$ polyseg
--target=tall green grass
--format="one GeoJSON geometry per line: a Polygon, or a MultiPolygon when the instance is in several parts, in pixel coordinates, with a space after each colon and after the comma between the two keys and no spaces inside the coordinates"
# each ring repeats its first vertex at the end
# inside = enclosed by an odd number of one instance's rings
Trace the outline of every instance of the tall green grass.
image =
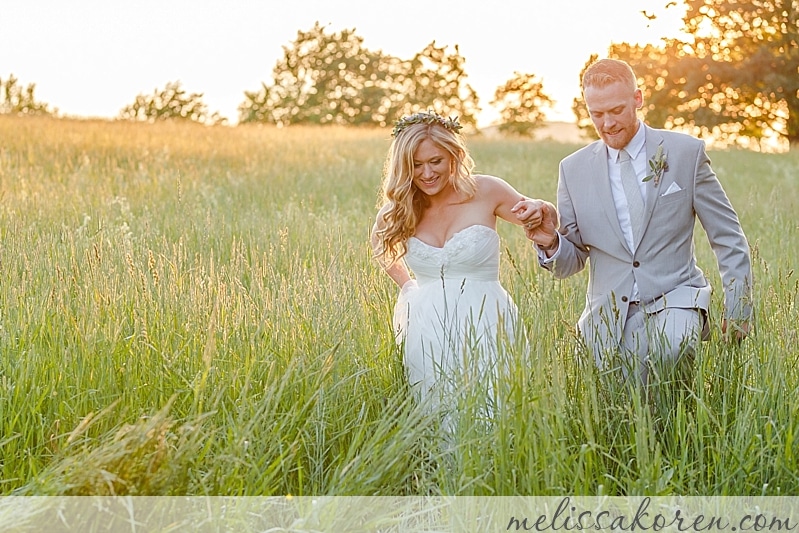
{"type": "MultiPolygon", "coordinates": [[[[397,290],[371,259],[367,243],[390,132],[333,128],[218,128],[173,124],[154,125],[0,117],[0,494],[73,495],[89,494],[338,495],[799,494],[799,395],[797,317],[799,228],[796,154],[768,155],[736,151],[711,153],[714,165],[740,216],[754,252],[757,302],[756,334],[738,347],[722,342],[718,328],[721,300],[714,295],[714,338],[702,346],[690,395],[667,397],[656,410],[625,389],[603,382],[581,350],[572,330],[583,301],[585,276],[557,282],[540,269],[519,228],[500,223],[503,246],[502,281],[519,305],[528,341],[508,348],[507,373],[497,388],[504,401],[492,424],[482,424],[467,400],[454,435],[447,435],[410,400],[389,320],[397,290]]],[[[480,171],[504,177],[524,194],[554,199],[558,160],[577,146],[474,137],[470,142],[480,171]]],[[[714,258],[699,228],[696,241],[700,265],[719,288],[714,258]]]]}

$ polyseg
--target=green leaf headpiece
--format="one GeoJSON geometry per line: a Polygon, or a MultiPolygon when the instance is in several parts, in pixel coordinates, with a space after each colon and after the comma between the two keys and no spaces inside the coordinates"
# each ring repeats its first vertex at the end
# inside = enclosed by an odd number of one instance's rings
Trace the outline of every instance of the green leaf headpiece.
{"type": "Polygon", "coordinates": [[[462,128],[458,121],[458,117],[454,117],[446,118],[431,110],[419,112],[406,116],[395,122],[392,133],[392,137],[396,138],[404,129],[414,124],[438,124],[450,131],[457,134],[462,128]]]}

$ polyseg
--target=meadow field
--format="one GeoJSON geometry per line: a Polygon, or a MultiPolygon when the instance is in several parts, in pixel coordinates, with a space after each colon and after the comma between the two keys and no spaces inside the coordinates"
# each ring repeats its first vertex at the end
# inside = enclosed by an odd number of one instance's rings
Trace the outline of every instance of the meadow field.
{"type": "MultiPolygon", "coordinates": [[[[702,345],[690,394],[654,408],[600,378],[579,349],[573,331],[584,297],[586,274],[558,282],[540,268],[520,229],[501,221],[502,281],[519,306],[529,345],[511,349],[502,409],[491,423],[469,423],[474,411],[465,404],[455,437],[442,435],[436,422],[410,402],[390,322],[397,290],[371,259],[368,241],[390,131],[334,128],[206,127],[190,124],[142,124],[1,116],[0,133],[0,495],[470,495],[799,495],[799,271],[799,155],[714,150],[710,156],[749,237],[756,275],[756,333],[739,346],[725,343],[720,334],[721,291],[714,257],[700,228],[696,236],[698,260],[714,286],[712,339],[702,345]]],[[[558,161],[579,145],[474,137],[469,140],[479,171],[504,177],[525,195],[555,199],[558,161]]]]}

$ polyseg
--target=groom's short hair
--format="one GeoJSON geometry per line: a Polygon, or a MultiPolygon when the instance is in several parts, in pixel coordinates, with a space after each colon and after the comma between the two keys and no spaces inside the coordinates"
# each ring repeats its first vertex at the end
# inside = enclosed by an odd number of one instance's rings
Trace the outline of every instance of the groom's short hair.
{"type": "Polygon", "coordinates": [[[589,65],[583,73],[582,82],[582,88],[584,91],[586,87],[597,87],[601,88],[616,82],[628,83],[633,91],[637,88],[637,82],[635,74],[629,64],[620,60],[605,58],[596,61],[589,65]]]}

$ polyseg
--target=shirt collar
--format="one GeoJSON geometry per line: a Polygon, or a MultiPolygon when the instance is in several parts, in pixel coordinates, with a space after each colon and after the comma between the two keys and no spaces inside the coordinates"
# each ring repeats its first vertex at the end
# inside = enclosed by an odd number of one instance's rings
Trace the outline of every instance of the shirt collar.
{"type": "MultiPolygon", "coordinates": [[[[634,159],[644,146],[645,142],[645,129],[641,120],[639,118],[638,125],[638,130],[628,144],[624,147],[632,159],[634,159]]],[[[616,162],[618,161],[618,155],[620,151],[619,149],[615,149],[608,146],[608,153],[611,161],[616,162]]]]}

